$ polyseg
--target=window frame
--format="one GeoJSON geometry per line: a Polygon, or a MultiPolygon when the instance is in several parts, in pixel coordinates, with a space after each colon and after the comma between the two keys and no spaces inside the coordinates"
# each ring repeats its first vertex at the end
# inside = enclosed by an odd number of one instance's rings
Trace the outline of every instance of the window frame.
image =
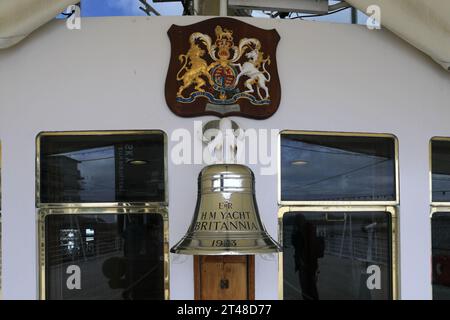
{"type": "Polygon", "coordinates": [[[363,133],[345,132],[323,131],[290,130],[281,130],[278,136],[278,176],[277,181],[278,185],[277,190],[277,194],[278,204],[281,206],[289,206],[296,205],[294,206],[311,205],[334,206],[338,205],[365,206],[379,205],[386,206],[394,206],[399,205],[399,197],[400,199],[399,190],[400,190],[399,183],[399,146],[398,139],[394,134],[380,133],[363,133]],[[394,146],[395,190],[395,199],[390,201],[302,201],[286,201],[282,200],[281,189],[281,152],[282,148],[281,143],[283,135],[294,135],[292,134],[319,136],[331,136],[354,137],[369,137],[392,138],[394,141],[394,146]]]}
{"type": "Polygon", "coordinates": [[[51,131],[40,132],[36,137],[36,142],[35,177],[35,202],[37,208],[63,208],[72,207],[76,208],[83,207],[129,207],[130,205],[141,206],[145,206],[157,204],[161,206],[168,206],[168,151],[167,134],[161,130],[102,130],[100,131],[51,131]],[[164,182],[165,188],[164,193],[164,201],[160,202],[108,202],[64,203],[45,203],[41,202],[40,193],[40,175],[41,137],[48,136],[69,136],[96,135],[100,136],[123,135],[138,135],[140,134],[159,134],[163,136],[164,151],[164,182]]]}
{"type": "Polygon", "coordinates": [[[167,134],[162,130],[90,130],[88,131],[45,131],[38,133],[36,137],[35,172],[35,201],[37,216],[37,221],[38,255],[37,259],[38,279],[38,296],[40,300],[46,300],[45,251],[46,247],[45,238],[45,220],[46,216],[56,214],[71,214],[75,215],[90,214],[160,214],[163,220],[164,272],[164,300],[170,300],[170,267],[168,201],[169,188],[168,181],[168,141],[167,134]],[[164,201],[160,202],[130,202],[72,203],[42,203],[40,200],[40,151],[41,137],[46,136],[72,136],[95,135],[101,136],[120,135],[138,135],[140,134],[157,134],[163,136],[164,168],[164,201]]]}
{"type": "MultiPolygon", "coordinates": [[[[400,295],[399,278],[399,239],[400,241],[399,231],[398,211],[396,207],[390,206],[285,206],[278,209],[278,238],[279,242],[283,247],[283,220],[284,214],[292,212],[316,212],[319,214],[326,212],[375,212],[388,212],[391,216],[391,264],[391,286],[392,290],[391,292],[392,300],[398,300],[400,295]]],[[[284,299],[284,276],[283,252],[280,252],[278,259],[278,295],[280,300],[284,299]]]]}
{"type": "MultiPolygon", "coordinates": [[[[448,202],[446,206],[442,205],[438,206],[431,206],[430,213],[430,236],[431,234],[430,249],[431,256],[430,258],[432,261],[433,255],[433,251],[432,230],[433,232],[432,225],[432,220],[434,215],[439,213],[443,213],[447,216],[450,216],[450,203],[449,204],[448,202]]],[[[432,262],[431,260],[431,272],[430,276],[431,292],[431,300],[435,300],[433,292],[433,272],[434,274],[432,262]]]]}
{"type": "Polygon", "coordinates": [[[163,220],[163,232],[164,272],[164,300],[170,300],[170,289],[169,282],[170,276],[169,243],[169,232],[168,211],[166,207],[155,205],[152,206],[139,207],[137,206],[126,208],[119,207],[113,208],[98,207],[59,208],[46,208],[38,209],[38,221],[37,225],[38,243],[38,253],[39,295],[39,300],[46,300],[46,249],[45,234],[46,230],[45,225],[45,220],[48,215],[61,215],[104,214],[136,214],[140,215],[153,214],[159,214],[163,220]]]}
{"type": "MultiPolygon", "coordinates": [[[[431,239],[430,244],[430,252],[431,256],[430,258],[431,260],[433,255],[432,238],[433,234],[432,223],[433,216],[438,213],[447,213],[450,217],[450,201],[444,202],[446,201],[433,201],[433,181],[432,177],[433,173],[433,152],[432,145],[433,141],[446,141],[450,143],[450,137],[438,136],[433,136],[429,141],[429,190],[430,212],[430,235],[431,239]]],[[[431,293],[432,300],[434,300],[432,279],[433,275],[433,269],[430,275],[431,293]]]]}
{"type": "Polygon", "coordinates": [[[433,173],[433,163],[432,165],[433,159],[433,155],[432,142],[435,141],[446,141],[450,143],[450,137],[434,136],[436,137],[432,137],[429,141],[429,150],[428,148],[429,156],[429,197],[430,205],[433,207],[450,207],[450,200],[446,202],[444,201],[433,201],[433,181],[432,177],[433,173]]]}

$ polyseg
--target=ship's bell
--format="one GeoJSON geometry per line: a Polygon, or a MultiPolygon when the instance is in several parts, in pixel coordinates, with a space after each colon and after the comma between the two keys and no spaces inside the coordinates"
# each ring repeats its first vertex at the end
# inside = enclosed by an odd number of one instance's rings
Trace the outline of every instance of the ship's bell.
{"type": "Polygon", "coordinates": [[[247,166],[235,164],[216,164],[205,167],[200,173],[198,179],[198,197],[195,212],[190,226],[185,236],[170,250],[174,253],[197,255],[243,255],[276,252],[280,251],[280,246],[270,236],[265,229],[260,218],[255,197],[254,174],[247,166]]]}

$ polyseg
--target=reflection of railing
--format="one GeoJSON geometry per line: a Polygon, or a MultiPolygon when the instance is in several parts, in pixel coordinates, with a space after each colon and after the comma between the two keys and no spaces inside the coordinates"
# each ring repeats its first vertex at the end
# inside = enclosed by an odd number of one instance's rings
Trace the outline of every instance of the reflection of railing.
{"type": "Polygon", "coordinates": [[[363,236],[354,236],[351,239],[347,237],[343,241],[342,236],[325,237],[325,253],[329,255],[341,257],[380,264],[387,264],[388,262],[389,252],[387,244],[389,239],[378,237],[372,247],[371,259],[368,258],[368,238],[363,236]]]}
{"type": "Polygon", "coordinates": [[[448,247],[433,247],[432,250],[433,250],[433,254],[434,256],[438,255],[443,256],[448,256],[450,259],[450,248],[448,247]]]}
{"type": "Polygon", "coordinates": [[[47,256],[52,265],[62,263],[74,259],[85,259],[93,256],[100,257],[103,255],[107,255],[114,252],[123,252],[123,240],[121,237],[108,235],[106,236],[94,236],[92,241],[87,241],[78,237],[74,242],[74,248],[69,252],[66,245],[61,245],[60,239],[47,242],[47,256]]]}
{"type": "MultiPolygon", "coordinates": [[[[324,252],[326,255],[353,260],[372,263],[380,265],[388,265],[390,257],[390,246],[387,231],[382,229],[371,234],[361,231],[363,226],[354,224],[353,227],[345,229],[341,226],[319,226],[317,229],[317,237],[323,237],[325,243],[324,252]]],[[[284,248],[292,247],[291,239],[293,228],[284,229],[284,248]]]]}
{"type": "MultiPolygon", "coordinates": [[[[81,259],[87,260],[93,257],[97,259],[108,255],[112,253],[117,253],[121,255],[125,254],[124,240],[122,237],[113,235],[109,235],[105,236],[95,236],[93,241],[85,242],[87,241],[75,241],[75,243],[78,247],[71,251],[73,253],[68,253],[65,246],[61,246],[60,240],[49,241],[47,247],[47,254],[48,262],[52,265],[56,265],[64,263],[68,261],[81,259]]],[[[151,250],[159,250],[157,246],[153,246],[151,250]]],[[[146,250],[148,255],[152,255],[150,251],[146,250]]]]}
{"type": "MultiPolygon", "coordinates": [[[[123,293],[124,296],[127,296],[132,294],[133,289],[140,285],[143,282],[145,282],[145,280],[153,275],[153,273],[158,272],[160,269],[160,265],[158,264],[154,266],[148,271],[139,278],[134,281],[134,282],[129,284],[128,287],[126,287],[123,293]]],[[[154,292],[158,292],[157,286],[156,286],[153,288],[154,292]]]]}
{"type": "Polygon", "coordinates": [[[433,244],[433,252],[435,252],[435,250],[444,251],[450,251],[450,245],[449,247],[450,239],[450,221],[446,220],[436,220],[433,224],[432,240],[433,244]]]}

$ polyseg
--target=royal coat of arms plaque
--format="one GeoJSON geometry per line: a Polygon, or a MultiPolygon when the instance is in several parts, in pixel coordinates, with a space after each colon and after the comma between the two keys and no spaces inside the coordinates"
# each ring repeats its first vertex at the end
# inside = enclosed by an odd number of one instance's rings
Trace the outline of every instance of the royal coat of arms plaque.
{"type": "Polygon", "coordinates": [[[168,32],[171,43],[171,57],[165,85],[165,93],[166,101],[171,110],[179,116],[188,117],[207,115],[215,115],[220,117],[233,116],[240,116],[257,119],[265,119],[274,114],[280,103],[281,91],[276,59],[276,50],[280,37],[276,30],[265,30],[232,18],[214,18],[186,26],[172,25],[168,32]]]}

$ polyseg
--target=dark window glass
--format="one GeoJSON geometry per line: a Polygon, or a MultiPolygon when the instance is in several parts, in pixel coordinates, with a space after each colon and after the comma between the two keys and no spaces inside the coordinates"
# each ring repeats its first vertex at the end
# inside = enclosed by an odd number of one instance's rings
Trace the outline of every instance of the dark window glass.
{"type": "Polygon", "coordinates": [[[373,137],[339,136],[292,134],[283,134],[281,138],[281,200],[287,201],[396,201],[395,162],[395,138],[373,137]]]}
{"type": "Polygon", "coordinates": [[[450,212],[442,213],[435,213],[432,218],[432,259],[433,273],[432,271],[433,278],[432,282],[433,292],[433,299],[440,300],[450,300],[450,212]]]}
{"type": "Polygon", "coordinates": [[[163,134],[116,134],[112,135],[44,135],[40,137],[40,195],[42,203],[117,202],[163,202],[165,198],[165,185],[164,138],[163,134]]]}
{"type": "Polygon", "coordinates": [[[432,202],[450,202],[450,141],[442,141],[436,140],[431,142],[432,144],[432,202]]]}
{"type": "Polygon", "coordinates": [[[357,299],[369,300],[390,299],[392,294],[391,279],[391,221],[390,214],[383,212],[353,212],[349,213],[335,212],[331,213],[307,212],[294,212],[283,215],[283,277],[284,299],[300,300],[357,299]]]}
{"type": "Polygon", "coordinates": [[[164,299],[164,269],[163,220],[160,214],[109,214],[55,215],[47,215],[45,222],[46,282],[46,299],[55,299],[164,299]]]}

